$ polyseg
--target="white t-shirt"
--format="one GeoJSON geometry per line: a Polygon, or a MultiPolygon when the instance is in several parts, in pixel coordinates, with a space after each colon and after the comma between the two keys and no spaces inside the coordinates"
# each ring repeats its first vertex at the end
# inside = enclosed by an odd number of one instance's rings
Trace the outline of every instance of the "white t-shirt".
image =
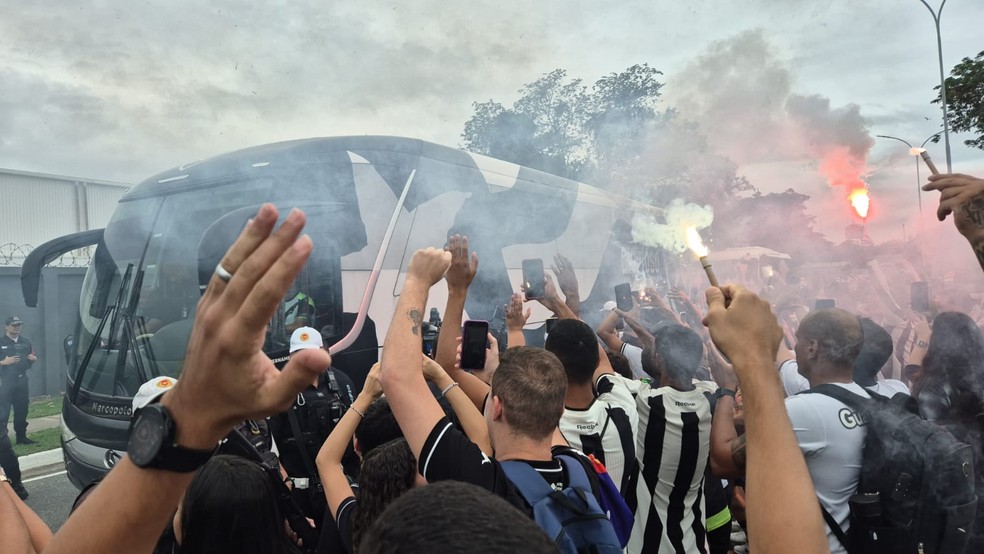
{"type": "Polygon", "coordinates": [[[684,552],[694,554],[702,551],[706,537],[703,489],[704,472],[708,462],[711,416],[709,396],[718,387],[713,382],[696,381],[692,391],[679,391],[670,387],[651,388],[642,382],[636,401],[640,419],[636,454],[640,464],[640,474],[636,487],[637,502],[634,525],[626,551],[631,554],[640,553],[684,552]]]}
{"type": "Polygon", "coordinates": [[[595,390],[602,391],[588,407],[583,409],[565,408],[559,424],[561,432],[572,447],[587,454],[592,454],[605,465],[611,478],[623,493],[622,487],[630,482],[635,468],[635,441],[639,420],[634,398],[627,385],[628,381],[617,374],[606,374],[599,377],[595,390]]]}
{"type": "MultiPolygon", "coordinates": [[[[857,415],[840,401],[825,395],[817,393],[791,396],[785,400],[785,405],[800,447],[803,453],[818,497],[821,503],[846,533],[849,528],[849,499],[856,492],[861,468],[863,446],[866,434],[864,424],[857,415]]],[[[829,547],[834,554],[847,552],[833,533],[828,527],[827,532],[829,547]]],[[[834,383],[866,399],[870,397],[862,386],[853,383],[834,383]]]]}
{"type": "MultiPolygon", "coordinates": [[[[780,376],[787,396],[792,396],[798,393],[810,389],[809,381],[798,372],[798,364],[795,359],[790,359],[782,363],[780,367],[780,376]]],[[[865,388],[877,394],[891,398],[893,396],[899,393],[910,394],[910,390],[903,382],[892,379],[884,379],[878,381],[875,385],[865,388]]]]}
{"type": "Polygon", "coordinates": [[[634,378],[636,379],[649,378],[650,376],[644,371],[642,363],[642,357],[643,349],[628,343],[623,343],[621,350],[621,354],[625,356],[628,361],[630,369],[634,378]]]}

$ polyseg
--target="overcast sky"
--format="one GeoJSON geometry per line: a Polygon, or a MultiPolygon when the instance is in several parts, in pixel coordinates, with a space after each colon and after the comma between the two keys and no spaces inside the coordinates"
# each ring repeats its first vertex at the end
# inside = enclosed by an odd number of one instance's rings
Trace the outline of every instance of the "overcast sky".
{"type": "MultiPolygon", "coordinates": [[[[768,50],[765,60],[783,75],[790,93],[828,98],[832,111],[856,104],[870,134],[892,134],[918,143],[939,129],[939,108],[929,103],[939,78],[932,16],[918,0],[856,0],[636,1],[438,2],[434,0],[334,2],[303,0],[256,2],[104,2],[1,2],[0,27],[0,167],[131,182],[176,165],[242,147],[294,138],[356,134],[393,134],[457,146],[472,103],[492,98],[510,104],[522,85],[557,67],[589,82],[642,61],[665,72],[667,107],[680,100],[694,81],[686,79],[714,51],[750,35],[768,50]]],[[[871,226],[884,237],[915,210],[915,167],[901,144],[879,139],[871,151],[869,184],[882,210],[871,226]]],[[[763,191],[793,187],[813,195],[815,213],[821,214],[825,202],[837,202],[808,160],[744,160],[740,169],[763,191]]],[[[955,63],[984,49],[984,1],[950,0],[942,16],[944,61],[947,73],[955,63]]],[[[963,147],[959,134],[952,139],[955,170],[984,174],[984,152],[963,147]]],[[[941,169],[945,165],[942,144],[930,148],[941,169]]],[[[769,145],[779,137],[747,137],[769,145]]],[[[935,194],[923,200],[934,206],[935,194]]]]}

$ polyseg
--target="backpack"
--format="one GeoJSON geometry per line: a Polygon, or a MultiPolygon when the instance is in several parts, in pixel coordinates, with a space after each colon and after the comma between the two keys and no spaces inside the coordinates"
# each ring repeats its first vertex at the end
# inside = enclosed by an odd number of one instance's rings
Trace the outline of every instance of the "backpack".
{"type": "Polygon", "coordinates": [[[866,421],[867,433],[863,449],[861,470],[857,492],[850,499],[850,538],[845,534],[826,510],[821,506],[825,521],[851,554],[882,552],[924,554],[960,554],[965,551],[976,513],[973,454],[970,446],[959,441],[943,427],[923,419],[919,414],[917,402],[910,395],[898,394],[890,399],[870,392],[871,400],[834,385],[821,385],[809,391],[834,398],[858,413],[861,421],[866,421]]]}
{"type": "Polygon", "coordinates": [[[556,491],[529,465],[520,461],[509,461],[500,463],[506,475],[533,510],[534,520],[564,554],[614,554],[623,552],[622,547],[611,522],[600,507],[592,492],[586,471],[580,462],[567,455],[555,457],[563,464],[569,479],[569,486],[561,491],[556,491]]]}

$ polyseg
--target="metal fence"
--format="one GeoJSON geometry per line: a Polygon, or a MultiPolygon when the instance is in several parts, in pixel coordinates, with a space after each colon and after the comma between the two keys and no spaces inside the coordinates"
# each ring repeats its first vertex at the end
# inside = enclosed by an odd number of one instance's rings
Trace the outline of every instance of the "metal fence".
{"type": "MultiPolygon", "coordinates": [[[[23,244],[5,243],[0,246],[0,266],[11,267],[18,267],[22,266],[24,261],[34,248],[31,244],[23,244]]],[[[53,267],[87,267],[90,261],[93,247],[89,246],[68,252],[46,265],[53,267]]]]}

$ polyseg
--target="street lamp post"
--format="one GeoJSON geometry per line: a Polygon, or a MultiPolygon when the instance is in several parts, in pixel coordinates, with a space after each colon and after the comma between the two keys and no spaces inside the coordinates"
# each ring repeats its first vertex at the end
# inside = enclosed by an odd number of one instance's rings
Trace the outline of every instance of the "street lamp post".
{"type": "Polygon", "coordinates": [[[879,138],[893,139],[901,142],[907,145],[910,149],[910,155],[915,156],[917,183],[917,193],[919,212],[922,213],[921,194],[922,191],[921,186],[919,155],[926,144],[932,139],[940,134],[939,132],[930,136],[925,140],[922,143],[919,148],[915,148],[912,144],[905,140],[897,137],[884,135],[875,135],[879,138]]]}
{"type": "Polygon", "coordinates": [[[949,129],[947,100],[944,69],[942,53],[942,48],[940,24],[940,20],[943,8],[947,0],[943,0],[938,11],[934,11],[925,0],[919,0],[930,12],[934,20],[937,40],[939,69],[940,75],[940,87],[942,104],[943,120],[943,130],[947,169],[947,173],[952,173],[951,152],[949,138],[949,129]]]}

